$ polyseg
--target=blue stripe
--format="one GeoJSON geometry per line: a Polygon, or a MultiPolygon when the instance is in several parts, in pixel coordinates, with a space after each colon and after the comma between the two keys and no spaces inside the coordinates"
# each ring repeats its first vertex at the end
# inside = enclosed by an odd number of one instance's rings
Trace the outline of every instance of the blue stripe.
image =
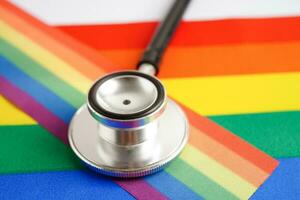
{"type": "Polygon", "coordinates": [[[36,173],[28,174],[6,175],[0,175],[0,200],[9,200],[18,198],[23,199],[32,199],[30,200],[39,199],[87,199],[91,200],[112,199],[133,199],[133,197],[113,182],[102,176],[100,178],[97,174],[85,171],[64,171],[58,172],[36,173]]]}
{"type": "Polygon", "coordinates": [[[278,167],[274,172],[263,184],[255,193],[251,198],[251,200],[272,200],[276,199],[285,200],[300,200],[300,157],[296,158],[279,159],[280,163],[278,167]]]}
{"type": "Polygon", "coordinates": [[[19,69],[5,58],[0,55],[0,74],[13,83],[22,90],[27,93],[31,96],[37,101],[57,116],[66,123],[68,123],[76,110],[73,106],[70,105],[48,89],[30,77],[19,69]]]}
{"type": "Polygon", "coordinates": [[[167,196],[168,198],[176,200],[188,199],[189,200],[194,200],[204,199],[198,195],[191,190],[185,185],[172,176],[166,172],[165,171],[161,171],[161,172],[154,174],[156,175],[147,176],[145,177],[145,181],[149,183],[149,184],[160,192],[167,196]]]}

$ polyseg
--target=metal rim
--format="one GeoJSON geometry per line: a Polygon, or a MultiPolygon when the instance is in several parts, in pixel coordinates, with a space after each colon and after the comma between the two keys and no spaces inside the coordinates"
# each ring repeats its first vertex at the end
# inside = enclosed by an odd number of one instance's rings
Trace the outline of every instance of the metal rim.
{"type": "Polygon", "coordinates": [[[89,103],[87,105],[88,109],[93,117],[100,123],[104,124],[110,127],[119,128],[133,128],[145,125],[148,123],[149,123],[157,118],[164,112],[166,104],[166,101],[164,101],[157,110],[153,112],[148,116],[143,117],[135,119],[127,120],[112,119],[99,114],[91,107],[89,103]]]}
{"type": "Polygon", "coordinates": [[[166,95],[164,87],[158,79],[152,76],[136,71],[119,71],[121,72],[117,72],[109,74],[101,78],[95,82],[89,91],[88,96],[88,103],[91,108],[99,114],[97,115],[103,116],[107,118],[121,120],[126,120],[142,118],[150,115],[154,112],[156,111],[163,105],[166,98],[166,95]],[[119,76],[125,76],[123,75],[127,75],[138,76],[144,78],[148,80],[154,84],[157,90],[158,95],[156,100],[151,106],[146,109],[142,111],[130,114],[120,114],[112,112],[109,111],[100,106],[97,102],[96,97],[96,93],[100,85],[106,81],[112,78],[119,76]]]}

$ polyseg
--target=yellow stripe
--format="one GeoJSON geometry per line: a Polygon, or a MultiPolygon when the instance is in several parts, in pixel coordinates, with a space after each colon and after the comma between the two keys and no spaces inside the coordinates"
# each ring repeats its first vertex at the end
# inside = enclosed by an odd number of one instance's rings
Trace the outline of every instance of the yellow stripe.
{"type": "Polygon", "coordinates": [[[28,115],[19,109],[7,100],[4,97],[0,96],[0,125],[27,125],[36,124],[36,121],[33,119],[28,115]]]}
{"type": "Polygon", "coordinates": [[[256,187],[252,185],[228,169],[224,167],[220,164],[192,146],[193,145],[187,145],[180,156],[180,158],[196,169],[221,186],[241,199],[247,199],[256,191],[256,187]]]}
{"type": "Polygon", "coordinates": [[[277,111],[296,110],[300,110],[300,73],[280,73],[276,74],[246,75],[210,77],[167,79],[163,80],[169,95],[194,111],[203,115],[210,115],[229,114],[244,113],[267,112],[277,111]]]}
{"type": "Polygon", "coordinates": [[[23,35],[13,29],[8,25],[4,22],[0,20],[0,35],[7,41],[19,49],[25,54],[50,71],[58,77],[65,81],[79,90],[84,93],[86,93],[90,87],[92,83],[87,77],[83,76],[80,72],[76,71],[73,67],[42,47],[32,41],[23,35]]]}

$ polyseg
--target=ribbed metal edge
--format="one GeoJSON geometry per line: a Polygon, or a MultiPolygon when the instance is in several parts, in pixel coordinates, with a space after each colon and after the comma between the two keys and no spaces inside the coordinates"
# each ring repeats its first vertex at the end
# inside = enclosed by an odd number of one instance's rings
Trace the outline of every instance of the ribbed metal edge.
{"type": "Polygon", "coordinates": [[[90,169],[98,173],[108,176],[123,178],[133,178],[142,177],[148,175],[153,174],[160,171],[166,167],[168,165],[169,165],[172,160],[169,161],[163,164],[161,164],[146,170],[136,171],[121,172],[113,171],[105,169],[101,169],[91,165],[82,161],[82,163],[90,169]]]}

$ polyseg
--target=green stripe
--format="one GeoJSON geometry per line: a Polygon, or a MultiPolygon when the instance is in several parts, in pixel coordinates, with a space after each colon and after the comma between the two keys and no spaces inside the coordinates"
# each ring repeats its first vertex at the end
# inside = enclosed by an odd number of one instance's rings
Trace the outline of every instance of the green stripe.
{"type": "MultiPolygon", "coordinates": [[[[63,81],[34,61],[17,49],[5,41],[0,39],[0,53],[3,55],[13,63],[20,69],[26,73],[31,77],[39,82],[46,87],[52,91],[71,105],[75,107],[80,107],[84,103],[86,98],[84,94],[80,92],[70,85],[63,81]]],[[[66,74],[66,76],[71,76],[71,74],[66,74]]]]}
{"type": "Polygon", "coordinates": [[[0,126],[0,139],[1,143],[0,148],[0,173],[18,173],[31,172],[55,170],[61,170],[78,169],[82,168],[80,163],[69,147],[68,147],[39,125],[34,125],[30,126],[0,126]]]}
{"type": "Polygon", "coordinates": [[[300,156],[300,111],[292,111],[290,112],[276,112],[272,113],[250,114],[223,116],[210,116],[209,118],[239,136],[268,154],[274,157],[295,157],[300,156]]]}
{"type": "Polygon", "coordinates": [[[170,164],[165,170],[170,174],[186,185],[192,190],[206,199],[213,199],[211,200],[220,199],[229,200],[234,199],[238,199],[237,197],[216,183],[212,180],[208,178],[200,172],[195,169],[187,164],[183,161],[177,158],[177,159],[170,164]]]}
{"type": "MultiPolygon", "coordinates": [[[[25,126],[0,126],[0,139],[1,143],[0,148],[0,152],[6,152],[1,154],[0,155],[0,173],[21,173],[43,171],[65,170],[76,169],[81,169],[82,166],[73,153],[70,148],[65,145],[46,130],[39,125],[27,125],[25,126]]],[[[210,199],[236,199],[232,194],[226,191],[221,187],[179,159],[176,159],[166,170],[166,171],[189,187],[194,191],[204,197],[210,199]]]]}

